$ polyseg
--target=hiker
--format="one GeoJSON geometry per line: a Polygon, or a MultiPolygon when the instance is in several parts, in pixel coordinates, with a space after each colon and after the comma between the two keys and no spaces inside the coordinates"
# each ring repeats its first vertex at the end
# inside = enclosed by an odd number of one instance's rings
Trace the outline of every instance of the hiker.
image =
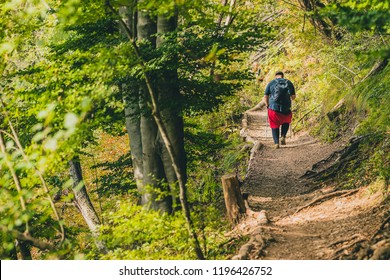
{"type": "Polygon", "coordinates": [[[267,85],[263,99],[268,109],[268,119],[272,130],[272,134],[274,142],[274,146],[276,149],[279,148],[279,135],[281,134],[280,140],[280,145],[286,145],[286,135],[290,125],[292,117],[291,106],[291,101],[295,99],[295,90],[294,86],[290,80],[284,79],[284,74],[281,70],[275,73],[275,79],[273,80],[267,85]],[[281,133],[280,132],[280,126],[281,128],[281,133]]]}

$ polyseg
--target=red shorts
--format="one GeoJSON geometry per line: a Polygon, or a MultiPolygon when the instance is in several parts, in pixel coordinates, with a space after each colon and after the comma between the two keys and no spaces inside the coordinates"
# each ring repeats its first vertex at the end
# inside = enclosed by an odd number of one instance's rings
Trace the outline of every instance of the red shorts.
{"type": "Polygon", "coordinates": [[[271,128],[279,128],[282,124],[287,123],[291,123],[292,117],[292,112],[286,115],[275,111],[270,109],[268,109],[268,118],[270,125],[271,128]]]}

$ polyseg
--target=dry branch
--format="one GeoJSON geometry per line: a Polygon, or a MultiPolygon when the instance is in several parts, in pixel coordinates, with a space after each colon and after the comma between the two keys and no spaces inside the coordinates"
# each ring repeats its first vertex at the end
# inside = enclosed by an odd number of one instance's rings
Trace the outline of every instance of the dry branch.
{"type": "Polygon", "coordinates": [[[368,78],[375,75],[380,72],[383,68],[385,68],[389,61],[389,60],[388,56],[387,58],[380,60],[377,61],[369,72],[360,82],[362,82],[364,81],[368,78]]]}
{"type": "Polygon", "coordinates": [[[296,122],[295,126],[291,129],[294,130],[295,130],[298,124],[307,116],[313,111],[319,107],[320,106],[316,106],[314,107],[307,112],[297,121],[296,122]]]}

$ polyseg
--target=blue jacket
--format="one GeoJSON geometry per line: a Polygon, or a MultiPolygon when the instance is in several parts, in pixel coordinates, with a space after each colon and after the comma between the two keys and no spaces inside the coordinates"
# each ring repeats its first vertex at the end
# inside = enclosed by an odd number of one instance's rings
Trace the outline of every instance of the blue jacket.
{"type": "MultiPolygon", "coordinates": [[[[279,112],[283,113],[288,114],[291,112],[291,100],[290,98],[286,99],[281,102],[275,102],[273,95],[275,86],[278,80],[284,78],[279,78],[272,80],[267,86],[264,94],[269,96],[269,109],[279,112]]],[[[288,91],[289,89],[289,95],[295,95],[295,90],[294,86],[290,80],[285,79],[283,79],[287,81],[288,91]]]]}

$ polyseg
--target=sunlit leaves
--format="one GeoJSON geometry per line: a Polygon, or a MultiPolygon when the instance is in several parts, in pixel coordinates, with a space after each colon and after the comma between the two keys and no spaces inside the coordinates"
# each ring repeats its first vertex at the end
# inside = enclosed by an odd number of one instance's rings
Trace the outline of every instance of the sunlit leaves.
{"type": "Polygon", "coordinates": [[[363,30],[369,30],[375,32],[389,32],[390,28],[390,0],[350,0],[334,4],[328,6],[322,11],[324,14],[328,14],[335,18],[337,18],[340,24],[355,32],[363,30]]]}

